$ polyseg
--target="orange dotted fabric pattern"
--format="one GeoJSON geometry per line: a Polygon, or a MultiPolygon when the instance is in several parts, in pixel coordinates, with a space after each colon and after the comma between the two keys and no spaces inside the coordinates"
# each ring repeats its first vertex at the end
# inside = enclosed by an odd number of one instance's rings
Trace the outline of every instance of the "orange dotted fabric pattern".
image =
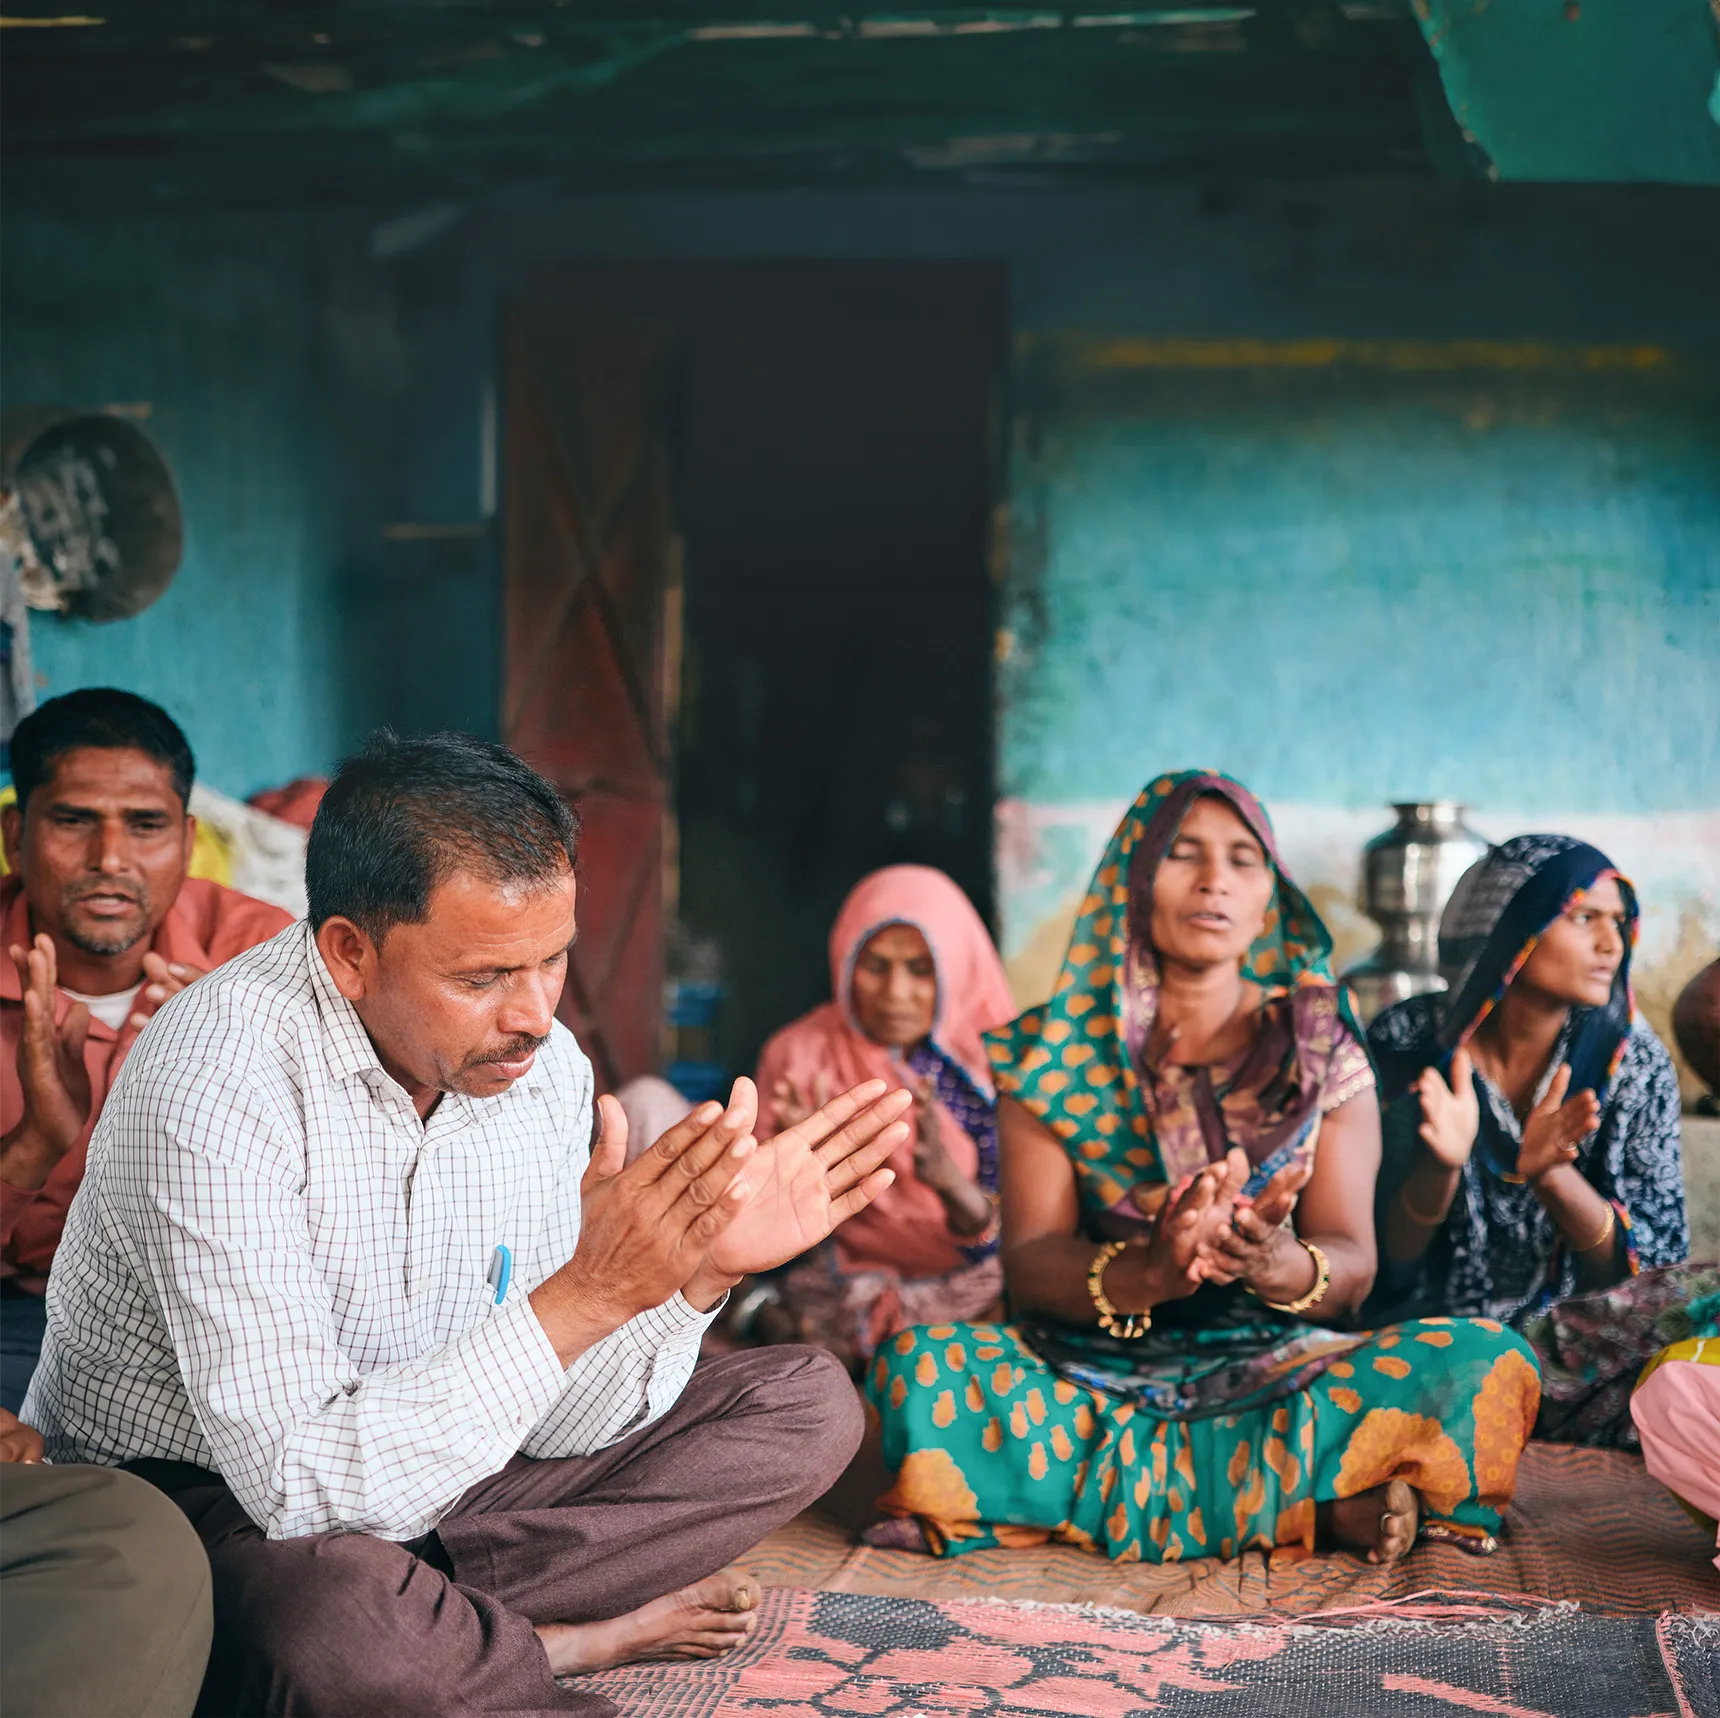
{"type": "Polygon", "coordinates": [[[1398,1478],[1414,1485],[1443,1534],[1482,1546],[1496,1533],[1539,1402],[1538,1372],[1523,1340],[1491,1321],[1428,1319],[1371,1336],[1306,1389],[1251,1411],[1195,1420],[1162,1419],[1110,1394],[1059,1378],[1008,1325],[929,1326],[905,1331],[879,1352],[867,1390],[882,1413],[885,1459],[896,1478],[880,1503],[886,1513],[916,1518],[939,1555],[1055,1541],[1101,1550],[1114,1559],[1161,1562],[1263,1549],[1303,1553],[1314,1549],[1315,1503],[1360,1494],[1398,1478]]]}

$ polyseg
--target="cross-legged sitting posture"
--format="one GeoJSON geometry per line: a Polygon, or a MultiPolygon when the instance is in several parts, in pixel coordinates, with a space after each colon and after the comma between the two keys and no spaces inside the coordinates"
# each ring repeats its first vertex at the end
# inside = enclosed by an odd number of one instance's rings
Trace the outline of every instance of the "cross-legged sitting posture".
{"type": "Polygon", "coordinates": [[[869,1386],[883,1419],[883,1455],[897,1475],[872,1538],[947,1554],[1057,1540],[1156,1562],[1337,1542],[1389,1563],[1423,1534],[1491,1551],[1539,1399],[1536,1369],[1524,1342],[1495,1322],[1444,1317],[1358,1332],[1346,1315],[1365,1296],[1376,1265],[1370,1210],[1379,1147],[1373,1072],[1329,963],[1330,935],[1280,862],[1264,807],[1234,778],[1196,769],[1152,781],[1118,827],[1083,903],[1052,999],[986,1036],[1000,1096],[1004,1254],[1013,1321],[919,1326],[881,1346],[869,1386]]]}
{"type": "Polygon", "coordinates": [[[1003,966],[984,923],[960,887],[942,872],[920,865],[894,865],[872,873],[856,884],[839,911],[830,939],[832,999],[775,1033],[762,1052],[757,1074],[762,1116],[780,1126],[799,1119],[830,1093],[871,1077],[916,1089],[916,1141],[892,1165],[897,1177],[890,1191],[767,1291],[780,1299],[757,1309],[753,1329],[768,1340],[808,1339],[829,1348],[859,1370],[886,1338],[913,1325],[986,1317],[1001,1304],[1003,1280],[998,1251],[996,1104],[980,1034],[1015,1012],[1003,966]]]}
{"type": "Polygon", "coordinates": [[[199,1709],[211,1713],[610,1713],[612,1704],[555,1677],[652,1654],[710,1657],[744,1639],[757,1593],[728,1563],[826,1489],[859,1442],[860,1409],[840,1364],[811,1349],[752,1352],[693,1371],[701,1334],[732,1282],[806,1251],[890,1183],[885,1161],[907,1139],[909,1094],[860,1086],[773,1140],[755,1141],[756,1092],[742,1080],[727,1107],[706,1103],[628,1166],[621,1106],[593,1098],[590,1064],[554,1014],[575,929],[574,820],[551,788],[505,750],[456,735],[404,742],[384,733],[343,768],[320,807],[306,859],[311,917],[172,999],[141,1038],[104,1110],[50,1288],[44,1351],[26,1410],[55,1459],[126,1465],[172,1495],[199,1533],[212,1565],[216,1635],[199,1709]]]}

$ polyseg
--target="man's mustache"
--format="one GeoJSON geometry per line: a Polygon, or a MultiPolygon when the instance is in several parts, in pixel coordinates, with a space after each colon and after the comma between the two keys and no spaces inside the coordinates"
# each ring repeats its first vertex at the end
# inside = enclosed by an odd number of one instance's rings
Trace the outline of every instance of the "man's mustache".
{"type": "Polygon", "coordinates": [[[536,1051],[548,1042],[549,1034],[540,1036],[522,1035],[511,1040],[503,1047],[476,1059],[475,1065],[487,1065],[514,1061],[536,1051]]]}

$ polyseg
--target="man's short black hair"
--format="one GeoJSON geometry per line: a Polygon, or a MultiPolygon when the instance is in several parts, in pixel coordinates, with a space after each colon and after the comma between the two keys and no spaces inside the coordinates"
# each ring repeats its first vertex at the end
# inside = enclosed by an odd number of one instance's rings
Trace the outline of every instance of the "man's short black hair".
{"type": "Polygon", "coordinates": [[[167,768],[182,804],[188,803],[195,776],[194,758],[185,734],[162,707],[133,693],[115,688],[82,688],[48,700],[19,722],[9,743],[10,767],[21,814],[31,794],[50,780],[59,759],[68,752],[84,748],[138,750],[167,768]]]}
{"type": "Polygon", "coordinates": [[[379,946],[394,924],[424,922],[434,888],[459,871],[499,883],[546,884],[565,874],[576,860],[578,819],[553,786],[504,747],[458,732],[403,738],[385,728],[373,733],[359,754],[342,762],[318,808],[309,837],[305,868],[309,918],[314,929],[338,915],[358,925],[379,946]]]}

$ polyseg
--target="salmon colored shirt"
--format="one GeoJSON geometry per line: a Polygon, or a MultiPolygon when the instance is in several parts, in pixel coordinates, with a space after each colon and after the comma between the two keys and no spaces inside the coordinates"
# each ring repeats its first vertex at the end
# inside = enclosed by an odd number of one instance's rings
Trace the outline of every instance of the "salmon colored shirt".
{"type": "MultiPolygon", "coordinates": [[[[117,1033],[92,1017],[84,1057],[93,1099],[90,1120],[80,1140],[53,1169],[42,1188],[27,1191],[0,1180],[0,1276],[17,1277],[20,1288],[43,1289],[70,1203],[83,1177],[89,1139],[119,1069],[138,1034],[129,1022],[117,1033]]],[[[166,962],[210,970],[284,929],[294,921],[288,912],[210,881],[188,878],[150,945],[166,962]]],[[[24,1103],[17,1062],[23,1023],[22,984],[6,949],[30,944],[31,930],[20,877],[8,874],[0,883],[0,1132],[10,1131],[22,1118],[24,1103]]],[[[62,990],[56,993],[56,1019],[61,1019],[71,1003],[62,990]]]]}

